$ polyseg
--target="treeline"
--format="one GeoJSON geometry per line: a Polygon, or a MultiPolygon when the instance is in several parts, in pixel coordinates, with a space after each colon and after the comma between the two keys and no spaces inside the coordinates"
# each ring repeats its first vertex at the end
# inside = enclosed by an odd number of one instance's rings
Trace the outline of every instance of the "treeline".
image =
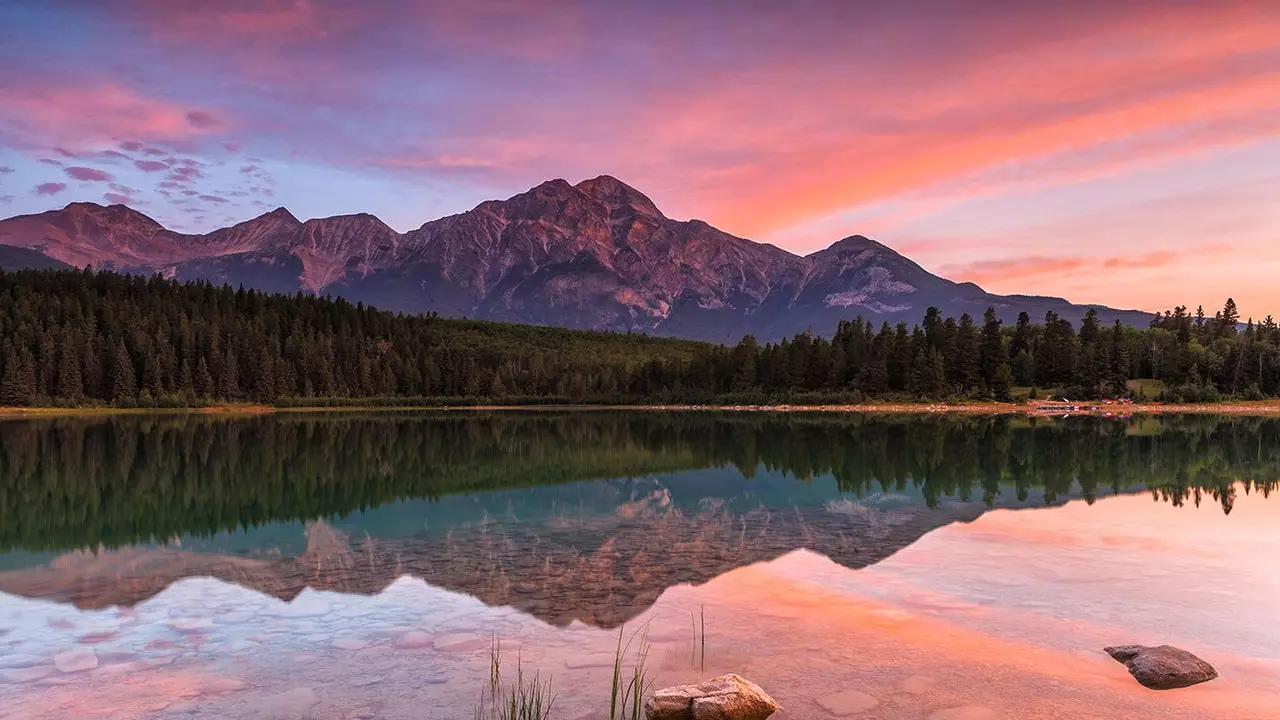
{"type": "Polygon", "coordinates": [[[1271,493],[1280,483],[1280,420],[1197,416],[1121,422],[1092,417],[1053,421],[995,416],[968,417],[686,413],[601,412],[569,413],[267,415],[236,419],[187,415],[153,415],[8,421],[0,447],[0,549],[57,550],[169,540],[178,535],[203,536],[275,522],[330,518],[400,500],[720,467],[740,469],[716,488],[668,482],[672,509],[696,509],[707,495],[720,498],[728,509],[791,508],[797,501],[793,487],[749,480],[761,472],[779,472],[818,488],[820,496],[918,493],[919,501],[933,506],[945,498],[987,502],[1094,498],[1111,493],[1145,491],[1173,504],[1215,502],[1229,512],[1238,491],[1271,493]]]}
{"type": "Polygon", "coordinates": [[[831,339],[807,333],[764,346],[749,336],[733,347],[623,333],[598,333],[396,314],[336,299],[286,295],[100,272],[72,271],[0,272],[0,406],[110,404],[123,406],[174,407],[233,401],[279,404],[677,403],[856,402],[865,400],[970,398],[1010,400],[1018,387],[1079,398],[1130,396],[1132,379],[1159,379],[1157,395],[1138,390],[1139,399],[1193,401],[1280,396],[1280,330],[1272,318],[1242,326],[1233,300],[1211,318],[1179,308],[1154,317],[1149,328],[1103,327],[1092,310],[1078,328],[1051,312],[1038,324],[1024,313],[1009,327],[989,309],[979,323],[966,314],[956,320],[929,307],[920,325],[876,326],[860,318],[841,322],[831,339]]]}

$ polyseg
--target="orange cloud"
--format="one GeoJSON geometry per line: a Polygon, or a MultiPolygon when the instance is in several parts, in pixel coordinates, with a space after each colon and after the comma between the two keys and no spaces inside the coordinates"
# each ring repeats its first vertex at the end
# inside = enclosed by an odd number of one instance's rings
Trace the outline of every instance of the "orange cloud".
{"type": "Polygon", "coordinates": [[[1179,250],[1162,250],[1133,255],[1118,255],[1106,257],[1079,256],[1075,257],[1032,256],[978,261],[969,263],[945,265],[941,269],[944,276],[959,281],[969,281],[977,283],[1019,281],[1082,271],[1106,271],[1132,269],[1148,269],[1175,265],[1209,252],[1222,251],[1226,248],[1218,243],[1179,250]]]}
{"type": "MultiPolygon", "coordinates": [[[[785,82],[812,68],[800,64],[754,78],[740,72],[693,98],[679,87],[654,106],[648,124],[658,128],[657,144],[695,157],[697,143],[741,153],[741,161],[720,167],[721,174],[693,189],[693,199],[705,214],[736,233],[756,237],[839,210],[941,183],[998,166],[1044,160],[1074,164],[1078,153],[1106,144],[1135,143],[1118,151],[1126,163],[1222,142],[1237,143],[1275,135],[1280,114],[1280,66],[1262,61],[1280,51],[1280,15],[1256,11],[1257,4],[1244,4],[1255,11],[1227,11],[1217,6],[1164,6],[1162,14],[1143,12],[1121,13],[1078,37],[1051,43],[1028,37],[1023,45],[1005,38],[985,56],[956,58],[955,66],[935,68],[935,76],[908,87],[889,87],[895,75],[910,73],[889,63],[873,82],[830,71],[791,87],[785,82]],[[1223,128],[1223,117],[1235,120],[1223,128]]],[[[1105,151],[1094,162],[1103,168],[1113,162],[1105,151]]]]}

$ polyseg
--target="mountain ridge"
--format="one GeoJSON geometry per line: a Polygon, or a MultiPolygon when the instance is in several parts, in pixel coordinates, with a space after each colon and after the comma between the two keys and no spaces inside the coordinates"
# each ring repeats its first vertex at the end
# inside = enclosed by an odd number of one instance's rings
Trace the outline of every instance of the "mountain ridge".
{"type": "Polygon", "coordinates": [[[1092,307],[1106,321],[1146,324],[1149,314],[1032,295],[995,296],[972,283],[958,283],[933,274],[883,243],[861,235],[848,236],[805,256],[721,231],[705,221],[669,219],[647,195],[612,176],[603,175],[573,184],[559,177],[502,200],[487,200],[467,211],[436,219],[401,234],[368,212],[301,220],[283,206],[234,225],[198,235],[175,232],[129,206],[73,202],[62,209],[0,220],[0,245],[28,250],[0,256],[16,267],[54,262],[249,286],[267,291],[327,293],[391,310],[588,329],[645,332],[730,343],[749,333],[770,341],[809,329],[830,334],[839,320],[861,315],[877,321],[917,323],[931,304],[952,315],[978,315],[991,306],[1008,322],[1024,310],[1037,319],[1050,310],[1076,322],[1092,307]]]}

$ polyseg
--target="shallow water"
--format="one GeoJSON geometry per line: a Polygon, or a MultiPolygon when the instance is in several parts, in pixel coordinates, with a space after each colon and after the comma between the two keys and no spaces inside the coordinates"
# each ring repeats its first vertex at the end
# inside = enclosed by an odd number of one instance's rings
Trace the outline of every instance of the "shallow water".
{"type": "Polygon", "coordinates": [[[605,711],[617,634],[643,633],[660,686],[733,671],[757,681],[785,706],[780,718],[1280,718],[1280,565],[1280,502],[1266,499],[1280,473],[1280,422],[1248,419],[1172,418],[1163,421],[962,419],[580,413],[503,415],[336,415],[227,419],[185,417],[23,421],[0,425],[0,697],[0,717],[469,718],[488,676],[491,638],[499,638],[506,663],[551,678],[557,694],[553,718],[599,718],[605,711]],[[1100,648],[1131,643],[1179,645],[1213,663],[1222,677],[1201,686],[1159,694],[1140,687],[1100,648]],[[695,627],[705,617],[705,653],[695,627]]]}

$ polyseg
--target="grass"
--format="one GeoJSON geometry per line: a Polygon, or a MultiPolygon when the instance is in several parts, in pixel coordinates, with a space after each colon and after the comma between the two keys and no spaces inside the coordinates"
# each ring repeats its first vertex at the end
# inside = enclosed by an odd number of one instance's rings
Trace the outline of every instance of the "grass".
{"type": "Polygon", "coordinates": [[[490,652],[490,675],[487,693],[483,691],[475,713],[475,720],[548,720],[556,697],[552,690],[552,682],[549,677],[544,683],[536,672],[531,679],[526,679],[519,654],[517,655],[516,674],[512,682],[504,688],[502,678],[502,656],[500,642],[495,636],[492,641],[490,652]]]}
{"type": "Polygon", "coordinates": [[[646,638],[648,625],[645,624],[623,643],[625,626],[619,628],[611,686],[609,720],[642,720],[645,716],[643,706],[644,696],[648,694],[654,681],[649,672],[648,663],[649,645],[646,638]],[[624,673],[623,662],[637,636],[641,638],[635,652],[635,660],[630,673],[624,673]]]}
{"type": "Polygon", "coordinates": [[[701,671],[705,672],[706,647],[705,612],[705,605],[701,605],[700,611],[701,629],[697,620],[691,610],[691,623],[693,627],[693,653],[692,662],[699,667],[701,671]]]}
{"type": "MultiPolygon", "coordinates": [[[[536,672],[530,679],[523,675],[522,662],[517,654],[515,678],[508,684],[503,683],[501,642],[494,636],[490,651],[490,674],[487,688],[483,689],[474,714],[475,720],[548,720],[556,696],[553,691],[551,678],[543,682],[536,672]]],[[[620,628],[615,654],[610,690],[610,712],[607,720],[641,720],[645,719],[644,700],[655,683],[648,664],[650,647],[646,639],[648,624],[626,637],[625,627],[620,628]],[[629,671],[624,667],[624,661],[635,645],[634,660],[629,671]]]]}

